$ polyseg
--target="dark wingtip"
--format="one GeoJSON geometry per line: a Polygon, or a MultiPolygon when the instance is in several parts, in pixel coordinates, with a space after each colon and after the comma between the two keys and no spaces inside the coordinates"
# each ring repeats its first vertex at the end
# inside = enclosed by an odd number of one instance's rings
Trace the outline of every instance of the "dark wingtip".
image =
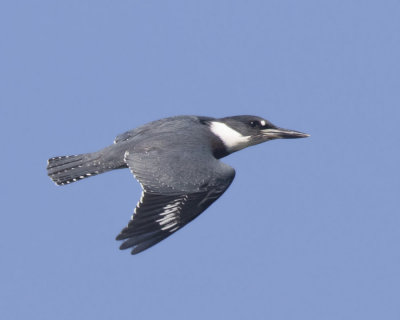
{"type": "Polygon", "coordinates": [[[133,246],[128,242],[130,241],[126,241],[122,243],[119,248],[120,250],[124,250],[129,248],[133,246]]]}

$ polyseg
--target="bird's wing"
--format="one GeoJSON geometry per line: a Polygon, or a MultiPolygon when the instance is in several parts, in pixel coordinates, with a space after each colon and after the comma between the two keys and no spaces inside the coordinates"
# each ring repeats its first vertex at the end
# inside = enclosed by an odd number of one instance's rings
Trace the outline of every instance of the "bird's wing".
{"type": "Polygon", "coordinates": [[[143,190],[141,198],[137,205],[130,221],[117,237],[116,240],[125,240],[119,248],[123,249],[132,248],[131,254],[138,253],[154,245],[167,237],[188,223],[199,215],[224,193],[231,183],[235,175],[234,169],[216,159],[207,153],[195,155],[189,152],[182,157],[170,152],[164,152],[162,148],[153,147],[137,152],[126,152],[125,161],[135,177],[140,183],[143,190]]]}

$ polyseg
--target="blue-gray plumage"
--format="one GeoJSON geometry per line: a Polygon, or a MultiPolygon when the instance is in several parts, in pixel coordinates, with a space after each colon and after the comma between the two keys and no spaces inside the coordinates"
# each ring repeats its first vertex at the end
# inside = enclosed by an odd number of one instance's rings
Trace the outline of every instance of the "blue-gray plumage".
{"type": "Polygon", "coordinates": [[[219,159],[243,148],[277,138],[300,138],[309,136],[301,132],[279,128],[268,121],[259,117],[246,115],[223,118],[215,118],[195,116],[179,116],[158,120],[124,133],[116,137],[114,144],[97,152],[70,156],[55,157],[48,160],[48,175],[58,185],[70,184],[81,179],[115,169],[129,168],[141,185],[143,192],[129,223],[115,239],[124,241],[120,247],[121,249],[132,248],[132,254],[138,253],[150,247],[169,236],[195,218],[223,194],[234,179],[235,170],[228,165],[223,163],[219,159]]]}

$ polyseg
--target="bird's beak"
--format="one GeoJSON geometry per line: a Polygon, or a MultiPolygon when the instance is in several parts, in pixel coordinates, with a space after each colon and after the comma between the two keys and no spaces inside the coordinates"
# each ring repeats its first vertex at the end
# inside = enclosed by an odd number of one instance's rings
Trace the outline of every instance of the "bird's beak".
{"type": "Polygon", "coordinates": [[[262,135],[269,139],[277,139],[281,138],[285,139],[304,138],[311,136],[308,134],[293,130],[285,129],[277,127],[275,128],[266,129],[262,130],[262,135]]]}

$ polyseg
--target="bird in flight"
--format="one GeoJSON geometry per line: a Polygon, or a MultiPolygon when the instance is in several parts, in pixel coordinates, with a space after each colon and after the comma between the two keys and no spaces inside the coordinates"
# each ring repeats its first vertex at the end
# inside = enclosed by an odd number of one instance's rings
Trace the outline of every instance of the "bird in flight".
{"type": "Polygon", "coordinates": [[[142,191],[141,197],[128,224],[115,239],[123,241],[119,249],[130,249],[133,255],[145,250],[161,241],[181,228],[199,215],[224,193],[234,179],[235,170],[218,159],[247,147],[278,138],[304,138],[310,135],[296,131],[280,128],[265,119],[256,116],[242,115],[222,118],[215,118],[199,116],[177,116],[154,121],[117,136],[113,144],[97,152],[49,158],[47,168],[48,176],[58,185],[65,185],[89,177],[115,169],[128,168],[141,185],[142,191]]]}

